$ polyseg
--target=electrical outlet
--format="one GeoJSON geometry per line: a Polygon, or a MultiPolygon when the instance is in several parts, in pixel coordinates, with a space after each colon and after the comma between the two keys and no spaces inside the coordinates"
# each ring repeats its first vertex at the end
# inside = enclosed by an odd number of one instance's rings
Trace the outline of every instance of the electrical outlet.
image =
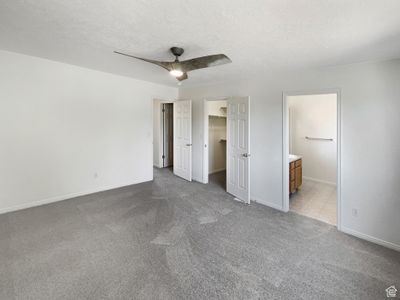
{"type": "Polygon", "coordinates": [[[358,215],[358,209],[354,208],[353,207],[352,212],[353,217],[357,217],[358,215]]]}

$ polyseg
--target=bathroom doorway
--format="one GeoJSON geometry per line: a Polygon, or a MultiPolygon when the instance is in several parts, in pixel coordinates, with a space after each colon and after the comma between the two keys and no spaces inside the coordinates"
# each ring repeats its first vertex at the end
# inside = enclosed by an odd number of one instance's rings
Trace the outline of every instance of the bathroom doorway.
{"type": "Polygon", "coordinates": [[[340,227],[340,101],[338,92],[330,92],[328,93],[312,93],[290,94],[284,95],[284,182],[284,209],[340,227]]]}

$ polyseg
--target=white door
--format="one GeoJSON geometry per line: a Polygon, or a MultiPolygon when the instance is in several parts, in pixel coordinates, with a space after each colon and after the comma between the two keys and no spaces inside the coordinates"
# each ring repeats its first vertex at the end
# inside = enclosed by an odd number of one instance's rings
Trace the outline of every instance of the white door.
{"type": "Polygon", "coordinates": [[[192,180],[192,105],[191,100],[186,100],[184,101],[178,101],[174,102],[173,116],[174,122],[173,126],[174,136],[174,143],[173,141],[174,148],[173,155],[174,159],[173,164],[174,174],[187,180],[190,181],[192,180]]]}
{"type": "Polygon", "coordinates": [[[227,121],[227,192],[246,203],[250,203],[250,131],[249,123],[250,119],[249,113],[250,101],[249,97],[239,97],[237,98],[231,98],[228,100],[227,121]]]}

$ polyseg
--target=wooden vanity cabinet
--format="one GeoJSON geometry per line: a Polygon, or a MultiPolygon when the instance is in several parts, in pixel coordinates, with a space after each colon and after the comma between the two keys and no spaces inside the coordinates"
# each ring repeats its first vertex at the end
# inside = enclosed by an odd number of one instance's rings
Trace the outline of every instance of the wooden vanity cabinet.
{"type": "Polygon", "coordinates": [[[294,161],[290,162],[289,167],[289,192],[292,193],[296,192],[298,188],[302,185],[302,159],[299,159],[294,161]]]}

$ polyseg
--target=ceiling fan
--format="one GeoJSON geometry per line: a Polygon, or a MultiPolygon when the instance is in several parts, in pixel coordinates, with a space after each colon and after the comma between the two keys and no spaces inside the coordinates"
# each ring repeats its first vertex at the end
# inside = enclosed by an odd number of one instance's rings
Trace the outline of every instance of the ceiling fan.
{"type": "Polygon", "coordinates": [[[173,47],[169,49],[175,57],[175,61],[169,62],[152,60],[139,57],[117,51],[114,51],[114,53],[134,58],[148,62],[159,66],[169,71],[171,75],[175,77],[177,80],[182,81],[188,78],[187,72],[194,70],[216,66],[224,64],[231,63],[230,58],[223,54],[210,55],[191,59],[183,61],[179,61],[179,57],[184,53],[184,49],[177,47],[173,47]]]}

